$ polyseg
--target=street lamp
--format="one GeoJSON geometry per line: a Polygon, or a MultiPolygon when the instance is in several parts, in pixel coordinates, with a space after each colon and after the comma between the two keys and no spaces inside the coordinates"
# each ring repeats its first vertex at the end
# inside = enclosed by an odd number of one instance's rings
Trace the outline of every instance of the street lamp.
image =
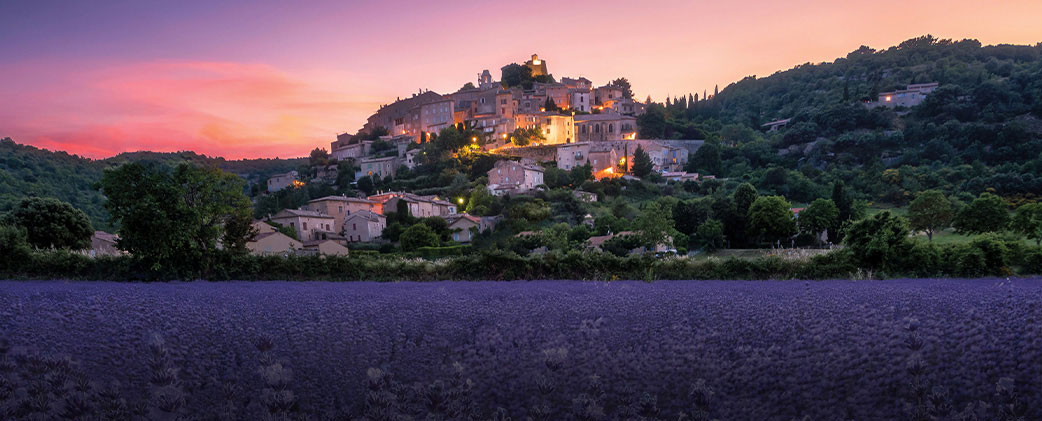
{"type": "Polygon", "coordinates": [[[464,201],[465,200],[461,197],[459,198],[458,199],[458,203],[461,205],[463,205],[464,201]]]}

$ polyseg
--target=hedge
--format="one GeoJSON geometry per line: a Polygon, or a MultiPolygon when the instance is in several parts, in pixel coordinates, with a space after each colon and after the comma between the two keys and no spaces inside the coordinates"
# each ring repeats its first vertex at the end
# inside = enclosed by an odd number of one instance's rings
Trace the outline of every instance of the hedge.
{"type": "Polygon", "coordinates": [[[224,280],[319,280],[342,281],[520,280],[541,279],[602,280],[629,279],[652,280],[677,279],[815,279],[848,278],[871,271],[875,276],[952,277],[1006,276],[1015,274],[1042,274],[1042,249],[984,238],[967,244],[940,246],[916,241],[894,273],[882,273],[873,268],[861,268],[849,251],[839,250],[805,259],[770,257],[752,259],[730,258],[655,257],[647,255],[619,257],[603,252],[552,252],[524,257],[510,251],[492,250],[475,251],[468,247],[436,247],[426,251],[432,254],[457,253],[451,256],[432,259],[356,252],[351,256],[255,256],[221,251],[215,258],[212,273],[153,273],[129,256],[94,258],[77,253],[58,251],[22,251],[16,259],[0,259],[0,279],[69,279],[122,281],[191,279],[224,280]]]}

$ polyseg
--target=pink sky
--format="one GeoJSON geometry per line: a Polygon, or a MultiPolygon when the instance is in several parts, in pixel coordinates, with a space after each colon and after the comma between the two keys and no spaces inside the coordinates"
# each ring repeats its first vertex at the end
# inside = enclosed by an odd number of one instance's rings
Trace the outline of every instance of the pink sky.
{"type": "Polygon", "coordinates": [[[6,57],[0,71],[0,137],[9,136],[17,142],[99,158],[134,150],[188,150],[231,158],[302,156],[315,147],[328,148],[336,133],[356,131],[377,106],[425,88],[448,94],[489,68],[497,78],[499,66],[539,53],[555,76],[585,76],[599,84],[623,75],[630,80],[639,99],[713,90],[749,75],[766,76],[805,62],[832,61],[864,44],[879,49],[928,33],[940,38],[975,38],[986,44],[1034,44],[1042,41],[1042,1],[880,1],[865,3],[805,0],[725,2],[486,2],[322,2],[291,8],[284,2],[182,2],[160,5],[123,1],[36,5],[43,2],[5,2],[0,8],[0,56],[6,57]]]}

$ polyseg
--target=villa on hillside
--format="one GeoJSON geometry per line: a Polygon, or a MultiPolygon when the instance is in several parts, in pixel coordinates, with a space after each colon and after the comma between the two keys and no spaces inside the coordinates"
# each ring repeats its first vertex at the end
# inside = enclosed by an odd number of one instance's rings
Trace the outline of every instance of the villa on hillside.
{"type": "Polygon", "coordinates": [[[879,93],[878,100],[875,106],[896,107],[913,107],[919,105],[925,100],[928,95],[939,87],[939,83],[934,82],[930,83],[916,84],[907,85],[906,89],[889,92],[885,92],[879,93]]]}

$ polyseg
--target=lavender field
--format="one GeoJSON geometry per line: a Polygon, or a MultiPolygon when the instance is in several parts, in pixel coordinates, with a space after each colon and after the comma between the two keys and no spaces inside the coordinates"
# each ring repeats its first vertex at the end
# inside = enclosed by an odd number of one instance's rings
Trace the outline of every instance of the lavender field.
{"type": "Polygon", "coordinates": [[[739,420],[1042,419],[1042,279],[843,281],[502,282],[374,283],[172,283],[0,282],[0,419],[98,418],[201,419],[704,419],[739,420]]]}

